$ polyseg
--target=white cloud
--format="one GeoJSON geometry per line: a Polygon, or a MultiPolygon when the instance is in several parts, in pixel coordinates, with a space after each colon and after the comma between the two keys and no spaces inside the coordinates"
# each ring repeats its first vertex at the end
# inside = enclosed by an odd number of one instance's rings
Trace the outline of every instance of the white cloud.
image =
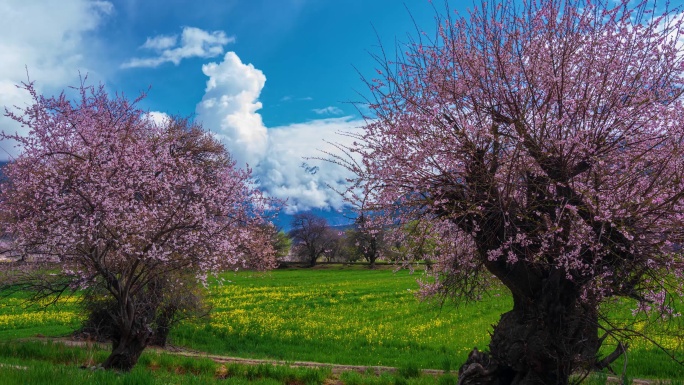
{"type": "Polygon", "coordinates": [[[255,172],[261,187],[272,196],[285,199],[289,198],[286,210],[289,213],[317,208],[341,209],[344,205],[342,197],[332,189],[343,190],[347,179],[352,176],[347,169],[332,163],[311,158],[328,158],[324,152],[337,153],[338,149],[328,142],[350,145],[352,140],[348,136],[337,135],[343,132],[359,132],[364,122],[347,117],[315,120],[303,123],[298,123],[269,129],[268,150],[255,172]]]}
{"type": "Polygon", "coordinates": [[[296,97],[296,98],[291,95],[285,95],[287,96],[283,96],[280,100],[281,102],[300,101],[311,101],[314,99],[313,98],[308,96],[304,97],[296,97]]]}
{"type": "Polygon", "coordinates": [[[122,68],[146,67],[154,68],[164,63],[169,62],[177,65],[184,59],[195,57],[206,58],[216,57],[223,54],[225,45],[235,41],[235,37],[228,37],[224,31],[217,31],[209,32],[198,28],[190,27],[184,27],[179,42],[177,35],[160,35],[153,37],[148,37],[146,41],[140,48],[150,50],[156,52],[158,56],[142,58],[133,58],[121,65],[122,68]]]}
{"type": "Polygon", "coordinates": [[[243,64],[238,56],[233,52],[228,52],[221,63],[210,63],[202,66],[202,71],[209,79],[206,85],[205,94],[201,102],[196,107],[198,118],[203,124],[205,128],[214,132],[228,147],[239,165],[247,163],[254,167],[265,154],[267,143],[267,130],[262,121],[261,115],[256,112],[263,107],[258,98],[265,84],[266,78],[262,72],[250,64],[243,64]]]}
{"type": "Polygon", "coordinates": [[[160,126],[170,121],[171,117],[167,114],[163,112],[157,111],[151,111],[146,114],[147,118],[152,121],[158,126],[160,126]]]}
{"type": "Polygon", "coordinates": [[[258,99],[267,79],[262,72],[250,64],[244,64],[234,52],[228,52],[221,63],[210,63],[202,67],[203,72],[209,77],[203,99],[196,107],[197,118],[223,142],[240,165],[249,164],[261,188],[271,196],[288,200],[287,212],[292,212],[314,208],[325,208],[340,209],[344,204],[342,198],[326,185],[341,189],[349,175],[347,170],[329,162],[307,159],[307,157],[326,157],[322,151],[335,152],[335,148],[324,140],[344,143],[350,141],[348,137],[336,135],[337,132],[357,131],[364,122],[347,117],[323,119],[271,128],[265,126],[258,111],[262,106],[258,99]]]}
{"type": "MultiPolygon", "coordinates": [[[[69,85],[77,84],[79,71],[97,79],[98,75],[93,62],[97,55],[98,44],[92,33],[114,9],[110,2],[85,0],[64,0],[60,1],[44,0],[5,0],[0,2],[0,92],[0,107],[24,106],[31,102],[30,95],[14,87],[27,79],[27,71],[31,79],[36,81],[37,90],[42,93],[58,91],[69,85]]],[[[0,131],[24,133],[28,132],[9,118],[0,115],[0,131]]],[[[1,142],[0,147],[0,159],[7,159],[17,155],[18,151],[11,142],[1,142]]]]}
{"type": "Polygon", "coordinates": [[[328,107],[317,109],[313,109],[312,111],[320,115],[339,115],[343,114],[343,112],[340,108],[333,106],[328,106],[328,107]]]}
{"type": "Polygon", "coordinates": [[[167,36],[163,35],[159,35],[152,38],[148,37],[145,42],[140,48],[153,50],[161,52],[167,49],[169,49],[176,45],[178,37],[177,35],[167,36]]]}

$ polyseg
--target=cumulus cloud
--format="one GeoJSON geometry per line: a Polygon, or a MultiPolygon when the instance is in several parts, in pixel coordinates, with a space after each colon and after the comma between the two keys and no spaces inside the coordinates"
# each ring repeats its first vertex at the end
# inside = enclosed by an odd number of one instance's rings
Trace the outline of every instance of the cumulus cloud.
{"type": "MultiPolygon", "coordinates": [[[[15,86],[27,80],[27,74],[37,81],[36,86],[39,92],[52,92],[73,84],[78,81],[78,73],[88,73],[93,77],[97,77],[97,71],[94,72],[93,57],[97,57],[97,39],[91,35],[114,10],[113,4],[106,1],[78,0],[63,0],[58,2],[50,0],[5,0],[0,3],[0,90],[0,107],[26,106],[31,101],[30,96],[15,86]]],[[[26,130],[8,118],[0,115],[0,129],[9,132],[27,133],[26,130]]],[[[18,151],[13,142],[0,142],[0,159],[5,160],[17,155],[18,151]]]]}
{"type": "Polygon", "coordinates": [[[320,115],[339,115],[343,114],[343,112],[340,108],[333,106],[328,106],[328,107],[317,109],[313,109],[312,111],[320,115]]]}
{"type": "Polygon", "coordinates": [[[156,56],[140,58],[133,58],[121,65],[122,68],[148,67],[155,68],[164,63],[170,62],[177,65],[184,59],[195,57],[206,58],[211,58],[223,54],[224,50],[224,46],[235,41],[235,37],[228,37],[224,31],[217,31],[209,32],[198,28],[190,27],[184,27],[180,36],[180,41],[178,35],[160,35],[153,37],[148,37],[145,43],[139,48],[155,52],[156,56]]]}
{"type": "Polygon", "coordinates": [[[323,119],[277,127],[266,128],[258,111],[262,106],[258,99],[267,79],[262,72],[250,64],[244,64],[234,52],[228,52],[221,63],[209,63],[201,68],[208,78],[203,99],[196,107],[197,118],[223,142],[240,165],[249,164],[259,185],[268,195],[288,200],[287,212],[293,212],[315,208],[341,209],[344,204],[342,199],[329,185],[341,189],[349,175],[347,170],[329,162],[307,159],[309,157],[325,157],[322,151],[335,152],[335,147],[325,141],[344,143],[349,138],[335,134],[339,132],[350,132],[358,129],[364,122],[346,117],[323,119]]]}
{"type": "Polygon", "coordinates": [[[161,126],[165,124],[170,121],[171,117],[167,114],[163,112],[157,111],[151,111],[146,114],[147,119],[153,121],[156,125],[161,126]]]}
{"type": "Polygon", "coordinates": [[[250,64],[244,64],[234,52],[228,52],[221,63],[210,63],[202,66],[202,71],[209,78],[206,84],[205,95],[196,108],[198,118],[203,123],[204,127],[214,132],[219,139],[227,145],[239,165],[247,163],[251,166],[256,166],[261,158],[265,155],[267,144],[267,129],[264,125],[261,116],[257,111],[263,107],[258,99],[266,80],[265,74],[250,64]]]}
{"type": "Polygon", "coordinates": [[[290,213],[318,208],[341,209],[344,205],[343,199],[335,190],[343,190],[346,185],[346,179],[352,176],[345,168],[332,163],[312,158],[327,158],[325,152],[334,153],[339,151],[331,143],[351,145],[351,138],[337,134],[347,132],[359,132],[364,122],[348,117],[315,120],[268,129],[268,150],[255,173],[263,190],[275,197],[289,199],[286,211],[290,213]]]}

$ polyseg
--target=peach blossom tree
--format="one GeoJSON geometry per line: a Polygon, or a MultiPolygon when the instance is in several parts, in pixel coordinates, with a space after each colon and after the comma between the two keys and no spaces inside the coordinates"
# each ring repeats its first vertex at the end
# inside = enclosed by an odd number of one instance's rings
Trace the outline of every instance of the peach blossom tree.
{"type": "Polygon", "coordinates": [[[32,83],[24,87],[33,97],[33,105],[6,114],[30,130],[27,136],[3,133],[3,139],[14,139],[21,147],[21,154],[4,168],[7,179],[0,187],[0,206],[3,229],[13,239],[16,249],[25,255],[49,256],[60,261],[61,273],[54,275],[44,274],[24,283],[40,296],[59,295],[70,290],[83,289],[103,293],[116,304],[110,314],[115,329],[112,353],[102,365],[106,368],[129,370],[136,364],[152,333],[152,324],[161,305],[184,289],[178,278],[190,272],[205,281],[209,275],[226,268],[268,269],[274,266],[274,252],[263,238],[264,210],[269,203],[252,185],[249,172],[238,168],[225,149],[212,135],[186,120],[171,119],[158,124],[123,96],[110,97],[102,87],[79,86],[77,100],[72,101],[63,93],[55,98],[37,95],[32,83]]]}
{"type": "MultiPolygon", "coordinates": [[[[385,225],[399,230],[411,224],[412,234],[432,243],[434,280],[423,284],[423,294],[463,300],[477,299],[495,279],[511,292],[514,308],[503,315],[493,331],[487,353],[474,350],[459,372],[459,383],[488,384],[565,384],[576,370],[604,369],[625,350],[630,331],[611,326],[600,306],[619,297],[635,300],[636,312],[654,312],[664,317],[677,316],[671,298],[682,293],[683,270],[681,246],[684,241],[684,78],[682,13],[646,1],[531,0],[477,3],[464,17],[448,11],[437,18],[436,35],[421,33],[399,48],[396,60],[377,56],[380,66],[376,78],[367,80],[372,95],[368,101],[373,114],[353,145],[345,148],[348,156],[332,156],[358,175],[348,193],[349,200],[359,200],[358,192],[363,190],[368,209],[384,215],[385,225]],[[602,358],[598,349],[611,340],[618,349],[602,358]]],[[[404,258],[418,257],[408,247],[404,258]]]]}

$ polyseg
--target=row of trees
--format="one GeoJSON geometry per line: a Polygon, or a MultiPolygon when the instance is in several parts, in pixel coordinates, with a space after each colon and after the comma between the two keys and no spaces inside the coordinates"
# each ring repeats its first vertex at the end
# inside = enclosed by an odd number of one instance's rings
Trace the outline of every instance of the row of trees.
{"type": "Polygon", "coordinates": [[[292,243],[291,256],[298,260],[314,267],[322,257],[328,262],[355,262],[361,260],[369,263],[372,269],[379,259],[396,260],[393,250],[385,241],[384,228],[371,229],[364,226],[363,216],[358,217],[355,224],[344,229],[331,227],[326,220],[311,213],[299,213],[294,216],[291,225],[291,229],[288,234],[292,243]]]}

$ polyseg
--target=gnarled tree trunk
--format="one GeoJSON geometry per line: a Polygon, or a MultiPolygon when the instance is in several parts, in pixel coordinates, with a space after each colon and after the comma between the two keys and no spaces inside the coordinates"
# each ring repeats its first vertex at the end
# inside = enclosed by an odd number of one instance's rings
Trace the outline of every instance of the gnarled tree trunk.
{"type": "Polygon", "coordinates": [[[489,347],[489,353],[482,353],[475,348],[464,365],[459,369],[459,384],[523,385],[528,384],[567,384],[572,373],[580,368],[589,369],[595,364],[599,346],[597,314],[595,309],[585,305],[581,302],[572,282],[560,277],[556,273],[552,279],[546,279],[541,289],[531,298],[514,294],[514,309],[504,314],[494,329],[489,347]]]}
{"type": "Polygon", "coordinates": [[[168,304],[160,309],[155,319],[155,327],[154,332],[150,338],[149,343],[151,345],[162,347],[166,347],[169,335],[178,307],[176,304],[168,304]]]}
{"type": "Polygon", "coordinates": [[[122,328],[120,335],[115,336],[112,341],[113,347],[111,354],[102,365],[106,369],[114,369],[124,371],[129,371],[135,366],[143,351],[147,345],[153,331],[149,327],[138,321],[134,321],[132,327],[128,328],[122,328]]]}
{"type": "Polygon", "coordinates": [[[156,282],[151,284],[146,291],[132,295],[119,297],[119,312],[113,319],[116,326],[114,335],[112,337],[112,352],[102,365],[104,369],[114,369],[124,371],[130,371],[136,364],[140,356],[152,337],[153,331],[150,325],[155,316],[159,303],[159,298],[156,291],[159,287],[156,282]]]}

